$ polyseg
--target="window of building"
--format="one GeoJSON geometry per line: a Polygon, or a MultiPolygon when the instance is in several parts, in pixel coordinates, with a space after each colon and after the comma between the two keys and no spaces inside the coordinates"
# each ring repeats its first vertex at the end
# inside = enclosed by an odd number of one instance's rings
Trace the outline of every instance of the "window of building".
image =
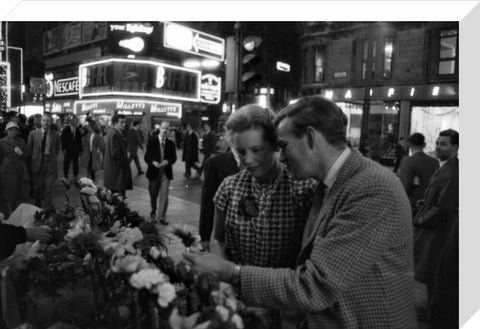
{"type": "Polygon", "coordinates": [[[441,75],[455,74],[455,68],[457,59],[458,29],[450,29],[448,30],[442,30],[440,33],[440,46],[439,57],[438,74],[441,75]]]}
{"type": "Polygon", "coordinates": [[[304,84],[307,84],[308,82],[308,64],[307,66],[308,60],[308,51],[309,50],[305,49],[303,51],[303,71],[303,80],[304,84]]]}
{"type": "Polygon", "coordinates": [[[383,73],[383,78],[387,79],[391,78],[392,68],[393,45],[393,37],[387,37],[385,40],[384,54],[383,73]]]}
{"type": "Polygon", "coordinates": [[[368,40],[365,39],[363,42],[363,48],[362,67],[362,80],[364,80],[366,79],[367,69],[368,51],[368,40]]]}
{"type": "Polygon", "coordinates": [[[315,82],[323,82],[324,80],[325,60],[325,48],[323,47],[316,47],[315,50],[315,82]]]}
{"type": "MultiPolygon", "coordinates": [[[[365,80],[367,75],[367,67],[369,47],[369,43],[367,39],[366,38],[363,42],[363,47],[362,68],[362,80],[365,80]]],[[[377,44],[375,40],[374,40],[372,44],[372,52],[371,65],[371,69],[370,73],[372,80],[375,76],[376,58],[376,48],[377,44]]]]}

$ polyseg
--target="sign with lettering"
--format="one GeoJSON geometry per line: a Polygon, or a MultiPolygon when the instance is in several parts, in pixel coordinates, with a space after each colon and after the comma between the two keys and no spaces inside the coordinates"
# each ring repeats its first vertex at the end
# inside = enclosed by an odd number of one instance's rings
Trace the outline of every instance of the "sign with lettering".
{"type": "Polygon", "coordinates": [[[108,95],[139,96],[158,98],[165,98],[179,100],[200,101],[200,71],[185,68],[171,65],[156,61],[144,60],[118,59],[113,58],[109,59],[80,65],[79,72],[79,98],[86,97],[108,95]]]}
{"type": "Polygon", "coordinates": [[[46,82],[45,79],[41,78],[31,77],[29,83],[29,89],[30,93],[35,94],[46,94],[47,90],[46,86],[46,82]]]}
{"type": "Polygon", "coordinates": [[[148,113],[170,116],[181,118],[182,112],[182,104],[178,103],[162,102],[146,100],[136,100],[115,98],[113,99],[87,100],[80,100],[75,102],[75,113],[80,114],[85,114],[89,112],[94,114],[105,113],[111,114],[114,112],[127,115],[141,115],[148,113]]]}
{"type": "Polygon", "coordinates": [[[122,55],[134,54],[137,55],[148,56],[152,55],[152,38],[154,30],[154,25],[150,23],[112,23],[108,25],[108,31],[109,35],[108,39],[109,43],[109,49],[111,54],[122,55]]]}
{"type": "Polygon", "coordinates": [[[79,89],[79,81],[78,77],[69,78],[53,80],[50,79],[46,81],[46,94],[47,98],[54,97],[52,96],[58,97],[76,95],[78,95],[79,89]]]}
{"type": "Polygon", "coordinates": [[[218,104],[221,99],[221,78],[216,76],[212,74],[207,74],[202,76],[201,81],[201,85],[200,92],[201,102],[214,104],[218,104]]]}
{"type": "Polygon", "coordinates": [[[73,113],[74,109],[74,104],[73,100],[63,101],[59,100],[61,101],[46,101],[45,104],[45,110],[46,112],[55,113],[73,113]]]}
{"type": "Polygon", "coordinates": [[[225,43],[225,39],[208,34],[203,32],[188,28],[184,26],[169,22],[165,22],[164,27],[164,46],[166,47],[175,49],[209,58],[216,59],[220,61],[224,61],[225,43]]]}

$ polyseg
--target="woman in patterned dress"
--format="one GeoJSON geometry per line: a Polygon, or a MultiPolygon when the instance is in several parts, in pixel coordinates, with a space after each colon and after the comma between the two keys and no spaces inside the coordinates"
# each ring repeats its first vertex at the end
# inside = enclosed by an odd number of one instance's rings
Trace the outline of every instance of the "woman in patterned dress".
{"type": "Polygon", "coordinates": [[[273,122],[274,112],[256,105],[246,105],[231,115],[227,122],[227,133],[232,142],[244,169],[224,180],[218,189],[214,199],[215,208],[214,226],[210,243],[210,250],[238,264],[271,267],[293,267],[299,250],[305,223],[316,184],[314,180],[295,181],[290,172],[279,160],[277,150],[277,135],[273,122]]]}

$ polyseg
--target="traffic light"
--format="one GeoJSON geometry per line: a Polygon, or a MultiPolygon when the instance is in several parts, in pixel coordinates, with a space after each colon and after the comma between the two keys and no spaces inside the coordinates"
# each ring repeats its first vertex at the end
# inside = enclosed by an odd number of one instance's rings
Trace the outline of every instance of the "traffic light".
{"type": "Polygon", "coordinates": [[[257,36],[248,36],[244,38],[242,43],[243,47],[242,51],[241,76],[241,87],[242,91],[247,92],[251,90],[255,85],[258,82],[262,79],[262,75],[254,70],[257,66],[262,60],[258,53],[258,47],[262,44],[262,39],[257,36]]]}

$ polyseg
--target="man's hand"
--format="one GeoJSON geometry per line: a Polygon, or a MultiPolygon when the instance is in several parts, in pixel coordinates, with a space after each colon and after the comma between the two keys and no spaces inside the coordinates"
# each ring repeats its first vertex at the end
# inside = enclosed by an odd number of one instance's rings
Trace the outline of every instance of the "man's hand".
{"type": "Polygon", "coordinates": [[[161,168],[161,164],[158,162],[157,161],[153,161],[152,164],[154,166],[157,168],[161,168]]]}
{"type": "Polygon", "coordinates": [[[25,228],[26,234],[26,240],[32,242],[36,242],[34,241],[40,240],[41,243],[47,243],[51,238],[51,229],[47,226],[40,226],[42,227],[37,227],[25,228]]]}
{"type": "Polygon", "coordinates": [[[222,258],[221,257],[211,253],[189,252],[183,253],[183,258],[187,264],[191,266],[192,270],[198,274],[208,273],[212,274],[217,277],[222,281],[226,282],[230,282],[234,273],[235,269],[235,264],[222,258]]]}

